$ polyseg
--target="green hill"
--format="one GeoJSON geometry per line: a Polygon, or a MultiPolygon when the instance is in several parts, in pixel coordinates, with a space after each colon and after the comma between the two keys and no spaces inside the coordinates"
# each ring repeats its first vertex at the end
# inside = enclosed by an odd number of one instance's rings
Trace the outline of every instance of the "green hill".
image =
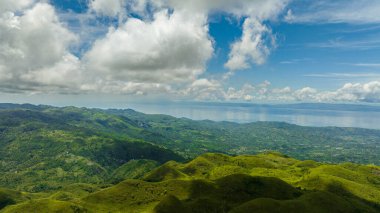
{"type": "Polygon", "coordinates": [[[202,179],[213,180],[235,174],[245,174],[253,176],[273,177],[278,178],[296,187],[308,190],[323,190],[344,196],[350,194],[380,205],[380,167],[371,165],[362,165],[349,163],[337,164],[339,165],[318,163],[313,161],[301,161],[276,153],[270,153],[253,156],[240,156],[232,157],[221,154],[205,154],[185,164],[173,162],[169,162],[157,168],[147,175],[144,180],[153,182],[164,181],[173,179],[190,180],[202,179]],[[181,174],[174,177],[173,174],[181,174]]]}
{"type": "Polygon", "coordinates": [[[351,164],[326,164],[309,161],[301,161],[276,153],[269,153],[252,156],[229,156],[221,154],[205,154],[189,162],[184,164],[171,161],[153,170],[145,176],[144,180],[126,180],[113,186],[102,189],[90,186],[76,185],[62,189],[52,194],[8,203],[2,212],[22,212],[32,209],[38,212],[152,212],[160,213],[181,212],[243,212],[374,212],[380,212],[380,167],[351,164]]]}
{"type": "MultiPolygon", "coordinates": [[[[172,151],[149,142],[129,137],[129,132],[141,131],[131,125],[119,124],[119,118],[111,115],[101,114],[109,122],[109,126],[118,126],[109,131],[103,130],[105,127],[99,124],[97,112],[92,112],[91,116],[86,117],[86,110],[66,108],[60,109],[45,107],[38,110],[16,109],[8,110],[0,110],[0,159],[1,167],[0,186],[33,192],[56,190],[70,183],[81,183],[104,184],[138,176],[138,174],[127,173],[122,171],[130,160],[146,159],[156,162],[149,164],[148,169],[170,160],[181,160],[185,159],[172,151]],[[123,131],[117,128],[123,128],[127,132],[124,137],[116,135],[111,131],[123,131]]],[[[134,165],[130,163],[129,170],[133,170],[134,165]]],[[[135,167],[142,167],[138,163],[135,167]]],[[[140,173],[147,170],[143,169],[140,173]]]]}
{"type": "Polygon", "coordinates": [[[325,212],[329,209],[338,212],[379,212],[380,198],[380,159],[377,149],[380,143],[380,131],[348,128],[321,128],[303,127],[282,123],[261,122],[248,124],[240,124],[225,122],[195,121],[162,115],[147,115],[131,110],[107,110],[67,107],[60,108],[47,106],[0,104],[0,188],[0,212],[80,212],[173,212],[174,208],[186,212],[245,212],[252,208],[259,212],[274,212],[273,205],[278,211],[325,212]],[[269,152],[265,150],[276,150],[285,153],[269,152]]]}

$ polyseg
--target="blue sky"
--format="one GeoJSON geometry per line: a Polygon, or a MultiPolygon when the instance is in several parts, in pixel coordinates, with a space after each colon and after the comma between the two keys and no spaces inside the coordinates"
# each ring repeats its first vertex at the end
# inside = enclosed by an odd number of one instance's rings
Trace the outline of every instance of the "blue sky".
{"type": "MultiPolygon", "coordinates": [[[[374,80],[380,80],[380,66],[379,62],[380,50],[380,25],[376,23],[367,24],[349,23],[280,23],[271,23],[271,28],[278,38],[278,46],[271,54],[264,65],[253,66],[232,78],[230,83],[237,86],[246,82],[247,78],[253,82],[257,83],[267,80],[280,87],[291,85],[293,87],[300,88],[309,86],[320,89],[335,89],[348,82],[359,82],[363,83],[374,80]],[[356,46],[368,41],[372,43],[356,46]]],[[[216,42],[217,54],[209,61],[208,68],[210,73],[227,72],[223,62],[228,59],[229,45],[240,38],[241,34],[241,21],[226,21],[230,17],[225,17],[210,25],[210,33],[216,42]]]]}
{"type": "Polygon", "coordinates": [[[278,0],[263,1],[259,0],[218,0],[207,2],[196,0],[191,4],[177,0],[55,0],[47,1],[25,0],[5,0],[0,6],[0,44],[0,96],[5,102],[42,101],[46,97],[53,101],[66,100],[72,103],[97,97],[105,97],[109,100],[141,101],[170,100],[269,103],[302,102],[376,103],[380,101],[380,14],[380,2],[373,0],[344,1],[278,0]]]}

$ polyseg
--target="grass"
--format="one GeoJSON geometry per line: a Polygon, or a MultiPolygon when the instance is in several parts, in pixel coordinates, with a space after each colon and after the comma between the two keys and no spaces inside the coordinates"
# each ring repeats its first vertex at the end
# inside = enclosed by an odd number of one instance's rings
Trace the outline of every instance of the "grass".
{"type": "Polygon", "coordinates": [[[36,200],[33,200],[22,203],[16,205],[12,205],[5,208],[2,212],[7,213],[26,213],[24,212],[33,213],[49,213],[53,212],[62,213],[75,213],[82,212],[86,211],[81,206],[74,204],[70,202],[53,200],[51,199],[40,199],[36,200]]]}
{"type": "MultiPolygon", "coordinates": [[[[142,212],[171,213],[188,213],[229,212],[233,213],[258,212],[346,212],[363,212],[374,213],[380,211],[380,182],[378,182],[380,167],[372,165],[361,165],[348,163],[335,165],[319,163],[312,161],[301,161],[276,153],[269,153],[252,156],[230,156],[222,154],[204,154],[193,160],[186,163],[181,163],[170,161],[154,169],[141,180],[125,180],[113,186],[88,184],[70,184],[48,195],[31,197],[27,198],[27,194],[9,190],[3,200],[7,206],[1,212],[65,212],[113,212],[138,213],[142,212]]],[[[144,161],[138,160],[122,166],[118,173],[122,176],[135,170],[130,168],[137,168],[146,164],[153,165],[151,161],[144,161]]],[[[137,169],[136,174],[141,172],[137,169]]]]}
{"type": "Polygon", "coordinates": [[[336,212],[353,213],[358,211],[349,202],[331,193],[325,192],[312,192],[301,196],[298,198],[290,200],[278,200],[270,198],[260,198],[252,200],[241,205],[232,210],[231,213],[245,213],[253,211],[259,213],[282,213],[286,212],[299,213],[323,213],[336,212]]]}

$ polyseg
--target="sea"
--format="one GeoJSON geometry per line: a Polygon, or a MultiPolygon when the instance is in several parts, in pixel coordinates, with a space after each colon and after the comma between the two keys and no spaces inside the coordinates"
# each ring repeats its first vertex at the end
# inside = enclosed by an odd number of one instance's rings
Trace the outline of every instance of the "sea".
{"type": "Polygon", "coordinates": [[[229,122],[246,123],[261,121],[270,121],[285,122],[302,126],[325,127],[349,127],[373,129],[380,129],[380,105],[362,105],[340,104],[288,104],[284,105],[278,104],[251,104],[229,103],[176,103],[141,103],[127,104],[127,108],[148,114],[165,114],[180,118],[187,118],[195,120],[229,121],[229,122]]]}

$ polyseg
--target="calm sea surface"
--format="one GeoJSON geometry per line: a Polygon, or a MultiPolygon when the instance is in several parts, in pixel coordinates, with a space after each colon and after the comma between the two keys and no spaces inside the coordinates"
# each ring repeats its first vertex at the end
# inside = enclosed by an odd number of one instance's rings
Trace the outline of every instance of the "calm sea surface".
{"type": "Polygon", "coordinates": [[[324,105],[320,107],[317,105],[308,106],[298,105],[285,105],[281,106],[273,105],[247,105],[231,104],[227,105],[221,104],[175,104],[128,104],[127,107],[148,114],[165,114],[177,117],[183,117],[195,120],[233,121],[231,122],[245,123],[259,121],[280,121],[305,126],[316,126],[320,127],[325,126],[350,127],[368,128],[375,129],[380,129],[380,107],[369,109],[365,107],[355,106],[353,110],[351,105],[345,106],[335,106],[337,105],[328,106],[324,105]]]}

